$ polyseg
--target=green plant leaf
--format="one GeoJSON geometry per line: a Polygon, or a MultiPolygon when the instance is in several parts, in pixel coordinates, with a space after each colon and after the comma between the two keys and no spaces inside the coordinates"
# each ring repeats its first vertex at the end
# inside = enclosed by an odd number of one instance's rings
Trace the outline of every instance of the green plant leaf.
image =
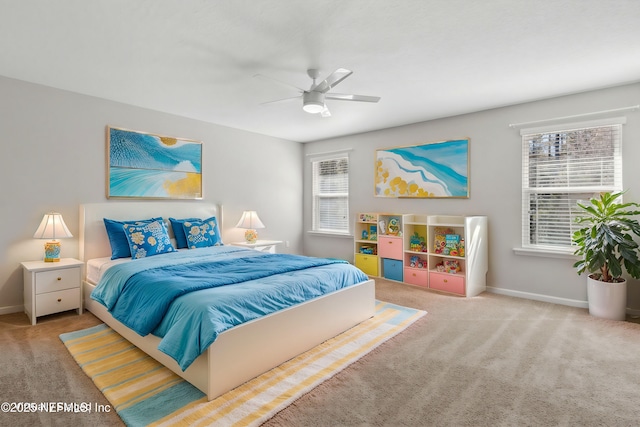
{"type": "Polygon", "coordinates": [[[640,204],[632,202],[618,203],[623,192],[614,193],[602,193],[598,196],[590,199],[589,204],[578,203],[578,207],[582,210],[583,215],[577,217],[575,222],[584,226],[572,234],[572,242],[576,246],[574,254],[582,258],[573,265],[579,274],[585,271],[601,274],[603,280],[610,278],[619,278],[625,270],[633,277],[640,278],[640,262],[637,241],[633,238],[640,236],[640,223],[634,217],[640,215],[640,204]]]}

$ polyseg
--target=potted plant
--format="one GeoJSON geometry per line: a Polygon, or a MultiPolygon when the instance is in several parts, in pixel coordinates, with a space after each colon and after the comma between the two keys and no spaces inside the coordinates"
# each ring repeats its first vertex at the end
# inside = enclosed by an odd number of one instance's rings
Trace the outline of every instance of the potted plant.
{"type": "Polygon", "coordinates": [[[606,192],[590,199],[590,204],[586,205],[578,203],[584,214],[576,219],[577,223],[584,226],[573,234],[572,240],[578,246],[574,253],[582,258],[573,265],[579,274],[588,271],[587,289],[589,313],[597,317],[618,320],[624,320],[626,316],[626,307],[627,287],[626,280],[622,277],[624,269],[633,278],[640,278],[640,260],[638,256],[638,243],[634,240],[634,236],[640,236],[640,224],[632,217],[640,214],[639,203],[621,203],[617,201],[624,192],[610,193],[606,192]]]}

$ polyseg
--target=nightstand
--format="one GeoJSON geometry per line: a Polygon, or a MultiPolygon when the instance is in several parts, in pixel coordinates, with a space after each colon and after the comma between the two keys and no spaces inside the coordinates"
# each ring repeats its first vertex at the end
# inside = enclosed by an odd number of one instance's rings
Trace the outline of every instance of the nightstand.
{"type": "Polygon", "coordinates": [[[81,278],[83,262],[72,258],[64,258],[57,262],[32,261],[22,262],[24,282],[24,307],[32,325],[36,324],[37,317],[73,309],[77,309],[78,314],[82,314],[81,278]]]}
{"type": "Polygon", "coordinates": [[[282,243],[282,241],[272,240],[258,240],[254,243],[240,242],[233,242],[229,245],[245,247],[249,248],[263,252],[276,253],[276,246],[282,243]]]}

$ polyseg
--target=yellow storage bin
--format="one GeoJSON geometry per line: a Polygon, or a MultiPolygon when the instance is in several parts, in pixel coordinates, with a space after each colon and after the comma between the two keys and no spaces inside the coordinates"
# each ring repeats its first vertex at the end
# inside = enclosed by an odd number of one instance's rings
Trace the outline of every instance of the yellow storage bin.
{"type": "Polygon", "coordinates": [[[378,256],[374,255],[366,254],[355,254],[355,266],[362,270],[366,274],[370,276],[378,276],[378,256]]]}

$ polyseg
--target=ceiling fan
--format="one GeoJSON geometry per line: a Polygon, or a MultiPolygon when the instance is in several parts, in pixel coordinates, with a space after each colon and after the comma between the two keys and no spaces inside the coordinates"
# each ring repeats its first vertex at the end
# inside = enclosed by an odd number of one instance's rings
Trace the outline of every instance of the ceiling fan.
{"type": "Polygon", "coordinates": [[[262,104],[268,104],[293,99],[302,98],[302,109],[306,112],[313,114],[319,114],[323,117],[330,117],[331,114],[325,102],[327,100],[355,101],[360,102],[370,102],[375,103],[379,101],[380,97],[362,95],[335,93],[328,92],[333,88],[353,73],[353,71],[343,68],[339,68],[320,82],[316,82],[320,73],[318,69],[308,69],[307,73],[313,81],[309,89],[305,90],[300,88],[260,74],[256,74],[255,77],[264,78],[286,86],[295,88],[301,95],[267,102],[262,104]]]}

